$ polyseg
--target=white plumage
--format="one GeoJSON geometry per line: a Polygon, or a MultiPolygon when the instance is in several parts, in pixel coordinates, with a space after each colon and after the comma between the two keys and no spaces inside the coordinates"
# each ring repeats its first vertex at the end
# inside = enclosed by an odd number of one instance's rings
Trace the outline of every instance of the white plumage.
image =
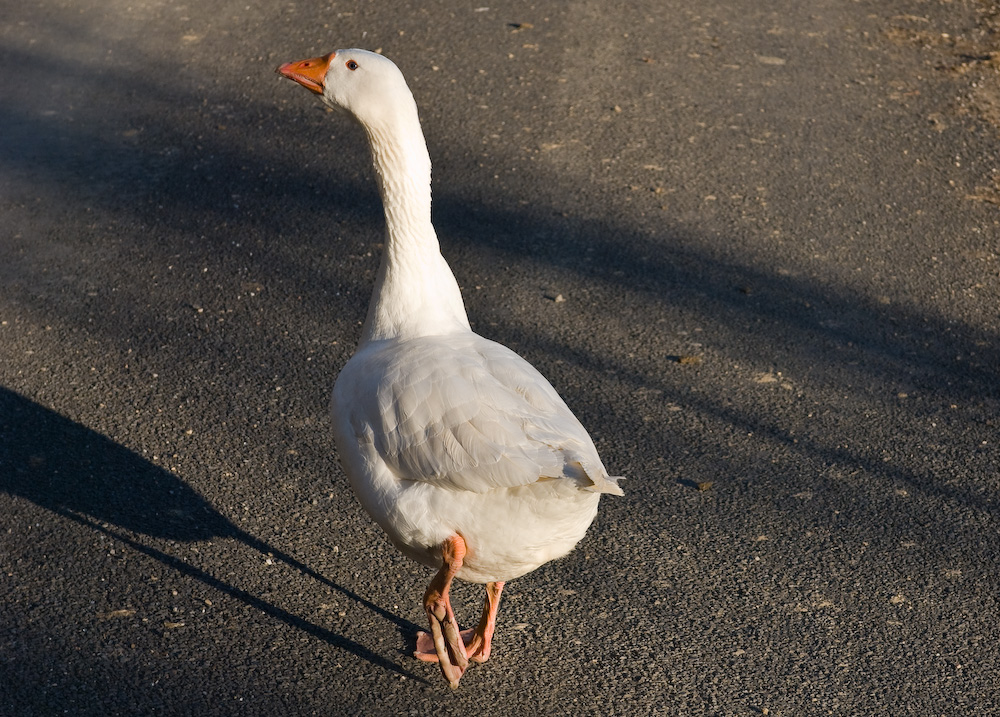
{"type": "Polygon", "coordinates": [[[383,56],[361,50],[340,50],[323,57],[284,65],[277,71],[322,96],[325,103],[354,117],[367,132],[386,217],[388,236],[359,347],[336,380],[331,407],[337,446],[345,471],[364,508],[406,556],[440,570],[424,598],[433,633],[418,638],[418,658],[438,662],[452,686],[456,686],[470,659],[482,661],[488,657],[501,584],[571,551],[596,516],[600,493],[622,494],[616,479],[609,476],[588,434],[546,379],[516,353],[471,331],[457,282],[441,255],[430,219],[430,164],[412,96],[396,66],[383,56]],[[458,635],[447,594],[452,577],[488,584],[487,603],[478,629],[458,635]]]}
{"type": "Polygon", "coordinates": [[[467,331],[455,334],[373,342],[362,346],[338,377],[333,397],[333,412],[338,449],[360,501],[400,549],[410,557],[432,567],[440,566],[440,543],[456,532],[466,540],[468,552],[458,577],[477,582],[510,580],[570,551],[583,536],[596,513],[600,490],[617,493],[588,435],[551,386],[530,364],[503,346],[467,331]]]}

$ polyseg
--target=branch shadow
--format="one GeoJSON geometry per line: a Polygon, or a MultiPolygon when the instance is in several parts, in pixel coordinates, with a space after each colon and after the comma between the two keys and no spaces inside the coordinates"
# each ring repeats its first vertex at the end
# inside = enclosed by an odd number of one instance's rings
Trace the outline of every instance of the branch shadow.
{"type": "MultiPolygon", "coordinates": [[[[656,236],[616,222],[557,217],[550,206],[523,206],[513,210],[500,203],[471,206],[464,192],[436,184],[433,216],[448,254],[486,248],[515,262],[527,257],[613,291],[630,291],[652,308],[685,310],[723,328],[718,344],[725,353],[759,365],[772,365],[778,338],[796,362],[830,383],[844,376],[844,365],[860,385],[914,382],[930,394],[979,405],[1000,399],[1000,336],[905,306],[886,306],[812,280],[717,258],[666,224],[656,236]],[[744,341],[741,336],[748,326],[764,340],[744,341]]],[[[0,155],[14,168],[37,173],[59,187],[87,185],[91,199],[109,211],[184,236],[198,236],[223,253],[234,236],[290,236],[314,255],[328,240],[314,225],[339,222],[364,227],[359,246],[374,236],[380,213],[379,199],[367,175],[368,156],[359,133],[339,145],[336,174],[308,159],[310,148],[325,143],[332,119],[308,106],[305,97],[282,122],[295,144],[274,143],[276,117],[259,121],[260,108],[221,89],[213,91],[209,108],[179,125],[177,116],[142,116],[141,142],[108,130],[114,125],[66,123],[11,104],[0,108],[0,123],[14,129],[0,141],[0,155]],[[213,123],[222,116],[240,131],[212,131],[213,123]],[[207,226],[224,227],[218,234],[206,232],[207,226]]],[[[357,303],[367,298],[368,283],[353,268],[333,262],[303,262],[301,255],[265,249],[255,262],[270,274],[305,294],[317,286],[350,287],[357,303]]],[[[543,350],[593,372],[623,374],[631,385],[670,391],[672,385],[652,368],[610,359],[589,348],[559,344],[505,322],[497,339],[543,350]]],[[[66,68],[57,56],[6,50],[3,56],[95,87],[94,96],[106,101],[134,94],[127,71],[104,68],[95,73],[82,62],[66,68]]],[[[703,397],[698,410],[801,450],[804,446],[762,415],[703,397]]],[[[126,334],[156,336],[168,330],[179,351],[196,351],[200,342],[138,311],[129,326],[99,318],[96,329],[120,341],[126,334]]],[[[146,103],[198,106],[196,90],[179,80],[143,86],[146,103]]],[[[862,457],[814,443],[814,454],[884,473],[888,468],[862,457]]],[[[901,469],[896,477],[948,497],[960,489],[944,489],[901,469]]],[[[150,529],[181,530],[183,516],[171,523],[161,516],[148,524],[150,529]]],[[[83,321],[79,301],[60,305],[70,321],[83,321]]],[[[158,78],[174,77],[167,66],[159,66],[158,78]]],[[[113,513],[124,509],[113,505],[100,509],[113,513]]],[[[364,314],[360,303],[347,309],[364,314]]],[[[446,151],[432,146],[432,156],[446,151]]]]}

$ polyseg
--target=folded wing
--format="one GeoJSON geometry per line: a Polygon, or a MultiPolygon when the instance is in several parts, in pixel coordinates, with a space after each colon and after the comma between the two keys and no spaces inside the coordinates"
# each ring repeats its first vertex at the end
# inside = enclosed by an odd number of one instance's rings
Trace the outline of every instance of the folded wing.
{"type": "Polygon", "coordinates": [[[541,479],[575,480],[583,489],[621,494],[615,478],[609,478],[589,435],[545,378],[521,357],[501,345],[470,333],[468,336],[411,340],[384,351],[374,350],[354,357],[364,364],[362,372],[349,364],[337,383],[353,393],[352,429],[360,441],[372,441],[378,455],[401,480],[430,482],[441,487],[480,493],[534,483],[541,479]]]}

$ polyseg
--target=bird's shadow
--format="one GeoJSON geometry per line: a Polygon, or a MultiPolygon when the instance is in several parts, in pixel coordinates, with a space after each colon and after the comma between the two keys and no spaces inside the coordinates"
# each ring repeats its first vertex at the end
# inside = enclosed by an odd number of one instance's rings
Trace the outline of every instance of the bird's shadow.
{"type": "Polygon", "coordinates": [[[108,438],[10,390],[0,387],[0,489],[125,543],[133,549],[186,576],[219,590],[270,616],[382,668],[416,680],[425,681],[351,639],[302,618],[143,541],[143,537],[184,542],[202,541],[214,538],[230,538],[282,562],[392,622],[410,640],[418,627],[324,576],[292,556],[241,529],[216,510],[201,496],[176,476],[108,438]]]}

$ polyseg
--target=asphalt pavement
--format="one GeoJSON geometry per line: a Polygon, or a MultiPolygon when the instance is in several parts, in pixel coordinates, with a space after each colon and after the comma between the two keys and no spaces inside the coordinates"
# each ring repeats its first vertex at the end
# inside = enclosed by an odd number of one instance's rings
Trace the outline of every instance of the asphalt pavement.
{"type": "MultiPolygon", "coordinates": [[[[544,3],[223,2],[174,4],[157,0],[6,1],[0,21],[0,307],[0,715],[995,715],[1000,706],[1000,5],[982,0],[733,0],[544,3]],[[624,498],[604,497],[598,519],[574,554],[507,585],[490,662],[473,666],[453,693],[433,667],[410,658],[429,571],[400,557],[354,501],[336,460],[326,405],[337,372],[354,351],[383,241],[381,211],[361,131],[273,72],[278,64],[352,46],[382,51],[402,68],[419,105],[434,169],[434,220],[477,331],[520,352],[551,380],[590,431],[611,473],[627,476],[624,498]]],[[[454,598],[461,622],[477,619],[481,587],[459,584],[454,598]]]]}

